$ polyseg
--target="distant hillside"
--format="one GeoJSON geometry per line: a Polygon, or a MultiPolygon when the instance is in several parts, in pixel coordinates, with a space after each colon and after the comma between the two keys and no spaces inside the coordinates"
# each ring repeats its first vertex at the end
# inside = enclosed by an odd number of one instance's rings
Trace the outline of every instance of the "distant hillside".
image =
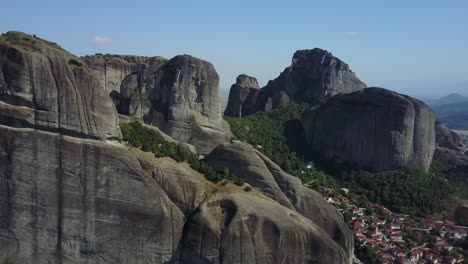
{"type": "Polygon", "coordinates": [[[468,101],[468,97],[461,95],[457,93],[453,93],[444,97],[434,100],[432,100],[428,102],[430,105],[435,105],[433,106],[439,105],[454,104],[468,101]]]}
{"type": "Polygon", "coordinates": [[[457,94],[451,94],[437,100],[430,101],[428,102],[433,110],[436,114],[438,120],[444,123],[451,129],[455,129],[468,130],[468,97],[457,94]]]}

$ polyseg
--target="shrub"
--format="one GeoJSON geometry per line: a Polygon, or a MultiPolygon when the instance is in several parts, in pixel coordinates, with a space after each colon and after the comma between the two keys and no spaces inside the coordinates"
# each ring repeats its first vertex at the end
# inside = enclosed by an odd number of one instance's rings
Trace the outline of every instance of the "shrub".
{"type": "Polygon", "coordinates": [[[245,184],[245,180],[242,178],[236,177],[234,180],[234,184],[239,185],[237,186],[241,186],[245,184]]]}

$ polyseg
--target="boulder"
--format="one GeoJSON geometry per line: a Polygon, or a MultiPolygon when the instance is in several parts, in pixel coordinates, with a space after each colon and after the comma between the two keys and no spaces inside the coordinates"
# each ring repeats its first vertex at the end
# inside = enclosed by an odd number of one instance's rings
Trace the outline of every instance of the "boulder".
{"type": "Polygon", "coordinates": [[[244,74],[240,74],[236,79],[236,83],[232,85],[230,90],[228,102],[224,115],[234,117],[240,117],[243,115],[249,115],[255,112],[255,105],[258,92],[259,88],[258,82],[256,78],[244,74]]]}
{"type": "Polygon", "coordinates": [[[435,121],[434,113],[426,104],[413,98],[380,88],[368,88],[354,93],[337,95],[324,104],[314,107],[303,116],[303,123],[306,137],[309,147],[316,156],[324,160],[332,161],[335,165],[340,164],[375,171],[387,171],[409,166],[419,166],[427,171],[431,163],[435,147],[435,131],[434,127],[435,121]]]}
{"type": "Polygon", "coordinates": [[[0,124],[11,126],[36,128],[68,135],[77,135],[81,137],[96,138],[120,138],[120,130],[118,126],[118,116],[111,100],[81,59],[64,50],[56,44],[36,37],[19,32],[8,32],[0,36],[0,124]]]}

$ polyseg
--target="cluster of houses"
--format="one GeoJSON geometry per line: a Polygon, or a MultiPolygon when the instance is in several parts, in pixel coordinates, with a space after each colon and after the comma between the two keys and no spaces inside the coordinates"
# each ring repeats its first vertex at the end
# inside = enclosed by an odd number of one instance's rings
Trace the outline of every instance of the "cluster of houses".
{"type": "MultiPolygon", "coordinates": [[[[453,244],[456,239],[466,239],[468,228],[457,226],[450,220],[436,221],[426,218],[417,218],[402,214],[393,213],[383,205],[371,203],[364,207],[358,207],[355,202],[350,200],[341,194],[336,194],[326,199],[331,203],[335,205],[339,211],[343,213],[345,219],[349,224],[355,235],[355,240],[356,248],[372,248],[378,263],[446,263],[454,264],[464,262],[464,256],[461,252],[462,248],[457,248],[453,244]]],[[[344,189],[343,194],[348,193],[344,189]]]]}

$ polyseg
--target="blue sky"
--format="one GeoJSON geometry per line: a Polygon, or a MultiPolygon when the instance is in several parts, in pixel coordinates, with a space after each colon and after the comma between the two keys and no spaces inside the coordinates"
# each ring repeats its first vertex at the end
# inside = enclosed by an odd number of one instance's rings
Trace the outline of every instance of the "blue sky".
{"type": "Polygon", "coordinates": [[[262,85],[274,78],[288,65],[295,50],[319,47],[329,51],[349,64],[362,80],[370,86],[380,86],[423,98],[429,98],[456,92],[468,95],[468,1],[395,1],[243,1],[223,1],[219,0],[177,1],[97,1],[30,1],[16,0],[3,2],[0,32],[18,30],[37,35],[60,44],[64,48],[78,55],[101,53],[132,54],[152,56],[157,55],[169,58],[179,54],[190,54],[212,62],[220,75],[222,88],[227,90],[240,72],[256,76],[262,85]]]}

